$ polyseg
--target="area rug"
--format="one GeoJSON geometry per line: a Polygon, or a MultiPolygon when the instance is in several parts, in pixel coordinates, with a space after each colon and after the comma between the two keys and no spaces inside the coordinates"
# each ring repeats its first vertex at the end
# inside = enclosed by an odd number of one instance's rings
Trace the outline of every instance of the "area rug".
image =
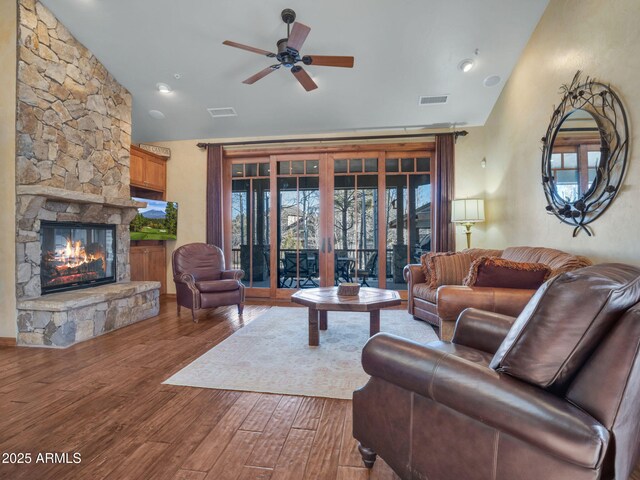
{"type": "MultiPolygon", "coordinates": [[[[320,332],[320,345],[314,348],[308,345],[308,315],[307,308],[273,307],[165,381],[166,384],[219,389],[350,399],[354,390],[364,385],[369,377],[361,367],[361,351],[369,337],[369,317],[368,313],[328,312],[328,330],[320,332]]],[[[382,310],[381,315],[381,331],[390,333],[422,343],[437,340],[437,336],[431,326],[421,321],[417,321],[404,310],[382,310]]]]}

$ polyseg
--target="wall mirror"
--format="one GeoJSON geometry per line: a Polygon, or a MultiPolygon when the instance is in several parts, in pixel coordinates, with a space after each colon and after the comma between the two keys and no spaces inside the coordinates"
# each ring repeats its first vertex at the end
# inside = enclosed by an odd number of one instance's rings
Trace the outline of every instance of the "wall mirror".
{"type": "Polygon", "coordinates": [[[587,226],[603,213],[619,191],[626,169],[628,145],[628,129],[625,111],[618,97],[608,86],[587,78],[581,82],[579,71],[570,85],[561,86],[563,97],[559,106],[555,108],[546,134],[543,138],[542,179],[547,203],[547,211],[557,217],[563,222],[574,226],[573,235],[577,235],[581,230],[592,236],[592,230],[587,226]]]}

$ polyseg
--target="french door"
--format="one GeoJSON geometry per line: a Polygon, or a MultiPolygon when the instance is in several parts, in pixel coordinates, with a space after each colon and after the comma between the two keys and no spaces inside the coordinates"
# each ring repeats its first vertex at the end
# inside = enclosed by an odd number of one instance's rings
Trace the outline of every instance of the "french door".
{"type": "Polygon", "coordinates": [[[401,272],[407,263],[418,261],[421,254],[430,250],[432,189],[430,183],[431,151],[371,151],[271,155],[262,157],[234,158],[228,171],[232,207],[226,213],[225,242],[230,248],[233,268],[244,269],[248,296],[279,298],[288,298],[296,289],[335,285],[341,282],[356,282],[364,286],[396,289],[402,293],[407,287],[401,272]]]}

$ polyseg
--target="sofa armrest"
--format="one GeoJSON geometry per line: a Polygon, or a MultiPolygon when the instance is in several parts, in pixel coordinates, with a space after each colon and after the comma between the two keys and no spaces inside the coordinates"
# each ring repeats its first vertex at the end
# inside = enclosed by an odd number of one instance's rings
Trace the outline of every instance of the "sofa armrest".
{"type": "Polygon", "coordinates": [[[453,334],[452,343],[462,345],[489,353],[494,354],[497,350],[506,336],[515,320],[515,317],[485,311],[473,308],[467,308],[461,313],[456,322],[455,329],[453,334]]]}
{"type": "Polygon", "coordinates": [[[240,281],[244,276],[244,271],[240,269],[233,269],[231,270],[225,270],[221,272],[221,279],[231,279],[240,281]]]}
{"type": "Polygon", "coordinates": [[[421,264],[407,264],[403,270],[403,276],[405,281],[409,284],[425,283],[426,279],[423,269],[421,264]]]}
{"type": "Polygon", "coordinates": [[[180,274],[174,275],[174,281],[176,285],[176,298],[178,305],[196,309],[200,308],[200,293],[195,284],[195,279],[193,275],[188,273],[182,273],[180,274]]]}
{"type": "Polygon", "coordinates": [[[408,312],[413,315],[413,299],[413,285],[420,283],[425,283],[426,279],[424,272],[421,264],[407,264],[403,270],[403,277],[407,284],[408,297],[407,302],[408,312]]]}
{"type": "Polygon", "coordinates": [[[186,284],[195,288],[195,279],[193,275],[188,273],[182,273],[175,276],[174,277],[174,282],[177,283],[182,283],[186,284]]]}
{"type": "Polygon", "coordinates": [[[575,464],[588,468],[596,468],[602,463],[610,433],[599,423],[585,412],[565,400],[546,391],[484,366],[443,351],[387,334],[377,334],[369,340],[363,351],[362,361],[364,369],[368,374],[423,396],[498,430],[575,464]]]}
{"type": "Polygon", "coordinates": [[[437,293],[437,313],[442,321],[455,322],[463,310],[470,307],[511,316],[519,315],[537,290],[504,288],[455,286],[448,285],[439,287],[437,293]]]}

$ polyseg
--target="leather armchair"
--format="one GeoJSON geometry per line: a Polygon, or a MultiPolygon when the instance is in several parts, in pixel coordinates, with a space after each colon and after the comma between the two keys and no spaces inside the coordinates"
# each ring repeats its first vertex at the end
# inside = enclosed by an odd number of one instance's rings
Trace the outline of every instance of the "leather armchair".
{"type": "Polygon", "coordinates": [[[603,289],[603,281],[589,284],[589,272],[598,266],[579,270],[581,276],[568,276],[538,293],[518,318],[472,309],[465,310],[458,319],[451,342],[439,341],[423,345],[387,334],[379,334],[371,338],[363,350],[362,364],[371,379],[353,395],[353,432],[366,466],[372,467],[377,455],[381,456],[401,478],[439,480],[462,478],[466,480],[548,479],[552,480],[627,479],[635,466],[640,445],[640,303],[640,269],[623,271],[614,264],[606,273],[612,279],[604,309],[583,307],[586,289],[590,297],[603,289]],[[535,347],[535,336],[523,329],[522,324],[533,325],[544,323],[545,335],[553,335],[553,340],[539,347],[538,358],[531,358],[529,371],[545,370],[545,362],[568,345],[571,352],[560,364],[563,371],[547,389],[526,381],[497,366],[504,355],[518,355],[518,340],[524,339],[535,347]],[[578,323],[585,325],[586,335],[573,335],[589,343],[574,349],[569,341],[578,323]],[[631,272],[635,276],[622,288],[612,284],[631,272]],[[572,305],[565,315],[549,314],[549,303],[559,312],[572,305]]]}
{"type": "Polygon", "coordinates": [[[173,278],[176,286],[177,310],[179,316],[182,306],[191,309],[193,322],[197,322],[196,311],[201,309],[227,305],[237,305],[239,314],[243,313],[244,291],[244,286],[240,281],[244,275],[244,270],[225,270],[225,264],[224,255],[221,249],[215,246],[202,243],[192,243],[180,247],[173,252],[172,257],[173,278]]]}

